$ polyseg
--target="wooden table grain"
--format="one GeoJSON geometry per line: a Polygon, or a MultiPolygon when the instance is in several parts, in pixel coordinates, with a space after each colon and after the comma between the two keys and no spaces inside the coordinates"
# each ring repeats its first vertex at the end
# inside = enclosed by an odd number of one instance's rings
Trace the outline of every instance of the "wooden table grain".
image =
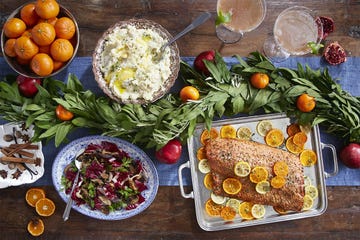
{"type": "MultiPolygon", "coordinates": [[[[91,219],[72,210],[69,221],[63,223],[62,216],[65,205],[51,184],[43,186],[49,198],[53,199],[56,205],[56,210],[53,216],[44,218],[45,231],[41,239],[197,239],[342,239],[360,239],[360,187],[341,186],[333,187],[327,187],[328,207],[325,213],[316,217],[290,221],[222,231],[208,232],[201,229],[196,221],[194,200],[181,198],[179,186],[160,186],[156,199],[149,208],[139,215],[126,220],[118,221],[104,221],[91,219]]],[[[262,49],[262,44],[271,33],[276,16],[287,7],[297,5],[306,6],[316,11],[320,15],[331,16],[335,21],[335,31],[327,38],[327,42],[338,41],[346,49],[349,56],[360,56],[360,39],[352,37],[351,26],[360,26],[360,0],[332,0],[314,1],[310,0],[298,1],[267,0],[267,14],[264,21],[256,30],[246,34],[239,43],[223,46],[216,37],[214,24],[216,4],[216,0],[140,0],[136,1],[120,0],[61,0],[60,3],[74,14],[79,24],[81,40],[77,56],[91,56],[98,38],[109,27],[117,21],[137,17],[147,18],[162,24],[172,35],[178,33],[203,11],[210,11],[213,15],[212,19],[177,41],[181,56],[195,56],[202,51],[212,49],[219,50],[223,56],[230,56],[236,54],[247,56],[250,52],[262,49]]],[[[0,226],[1,232],[0,239],[32,239],[25,226],[31,218],[36,215],[35,210],[26,204],[24,196],[31,185],[24,185],[0,190],[0,226]]],[[[1,0],[0,5],[0,20],[2,25],[10,13],[17,7],[26,2],[18,0],[1,0]]],[[[187,187],[187,191],[191,191],[191,187],[187,187]]]]}

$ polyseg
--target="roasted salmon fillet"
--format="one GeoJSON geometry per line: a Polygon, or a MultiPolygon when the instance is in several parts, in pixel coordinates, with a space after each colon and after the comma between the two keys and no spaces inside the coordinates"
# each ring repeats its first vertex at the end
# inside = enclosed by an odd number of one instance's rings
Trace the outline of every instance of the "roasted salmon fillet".
{"type": "Polygon", "coordinates": [[[207,141],[205,148],[206,156],[211,169],[211,173],[214,181],[213,192],[218,195],[237,198],[241,200],[259,204],[269,205],[279,207],[285,210],[301,211],[303,204],[303,198],[305,193],[304,186],[304,179],[303,168],[299,160],[298,156],[286,151],[255,142],[237,139],[219,138],[207,141]],[[280,188],[272,188],[267,193],[263,194],[258,193],[255,188],[257,184],[250,181],[249,177],[239,177],[234,174],[234,165],[240,161],[244,161],[249,163],[250,167],[260,166],[266,168],[268,172],[268,181],[275,176],[273,169],[274,164],[278,161],[286,161],[289,171],[286,177],[286,182],[284,186],[280,188]],[[225,193],[222,187],[222,181],[229,177],[237,178],[242,184],[241,191],[235,195],[230,195],[225,193]]]}

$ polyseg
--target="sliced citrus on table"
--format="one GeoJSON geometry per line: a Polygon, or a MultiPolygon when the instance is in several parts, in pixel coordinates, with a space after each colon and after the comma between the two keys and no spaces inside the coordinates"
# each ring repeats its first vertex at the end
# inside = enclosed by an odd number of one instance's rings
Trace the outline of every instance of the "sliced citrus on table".
{"type": "Polygon", "coordinates": [[[232,207],[226,206],[222,208],[220,213],[220,217],[224,219],[222,220],[229,221],[230,221],[234,219],[236,215],[236,212],[232,207]]]}
{"type": "Polygon", "coordinates": [[[274,174],[278,176],[282,176],[284,177],[288,175],[289,169],[287,163],[284,161],[279,161],[275,162],[275,163],[273,167],[274,174]]]}
{"type": "Polygon", "coordinates": [[[206,141],[210,139],[214,139],[219,137],[219,133],[217,129],[215,128],[211,128],[210,131],[206,129],[204,130],[203,131],[201,135],[200,136],[200,141],[204,146],[206,142],[206,141]]]}
{"type": "Polygon", "coordinates": [[[300,132],[296,133],[293,137],[293,143],[300,147],[303,147],[305,144],[307,140],[307,135],[303,132],[300,132]]]}
{"type": "Polygon", "coordinates": [[[227,178],[223,181],[222,186],[224,191],[228,194],[234,195],[235,194],[239,193],[242,187],[242,185],[240,181],[238,179],[234,178],[227,178]]]}
{"type": "Polygon", "coordinates": [[[213,186],[213,179],[211,173],[207,173],[204,177],[204,178],[203,182],[206,189],[211,190],[212,190],[213,186]]]}
{"type": "Polygon", "coordinates": [[[205,147],[203,146],[201,147],[197,150],[197,151],[196,155],[198,160],[201,160],[206,159],[205,147]]]}
{"type": "Polygon", "coordinates": [[[236,132],[237,139],[238,138],[244,140],[251,140],[252,132],[250,128],[246,127],[239,127],[236,132]]]}
{"type": "Polygon", "coordinates": [[[223,207],[222,205],[214,203],[211,199],[208,199],[205,204],[205,211],[211,216],[219,216],[223,207]]]}
{"type": "Polygon", "coordinates": [[[239,213],[239,209],[241,202],[240,200],[233,198],[231,198],[227,200],[225,205],[229,207],[231,207],[237,212],[235,213],[239,213]]]}
{"type": "Polygon", "coordinates": [[[265,216],[266,212],[265,206],[261,204],[254,204],[252,207],[251,212],[252,216],[257,219],[262,218],[265,216]]]}
{"type": "Polygon", "coordinates": [[[282,176],[276,176],[272,178],[271,181],[271,186],[274,188],[283,188],[281,187],[285,186],[286,182],[286,179],[282,176]]]}
{"type": "Polygon", "coordinates": [[[236,129],[231,125],[226,125],[222,126],[220,130],[220,134],[221,138],[236,138],[236,129]]]}
{"type": "Polygon", "coordinates": [[[290,136],[292,137],[289,137],[286,141],[285,145],[288,151],[295,154],[299,154],[302,150],[303,152],[304,147],[302,146],[300,146],[294,143],[293,140],[294,136],[290,136]]]}
{"type": "Polygon", "coordinates": [[[265,139],[266,144],[272,147],[279,147],[284,141],[284,137],[283,132],[279,129],[272,129],[266,134],[265,139]]]}
{"type": "Polygon", "coordinates": [[[318,191],[317,187],[316,187],[312,185],[308,185],[306,186],[305,187],[305,195],[309,195],[312,199],[316,199],[318,196],[318,191]]]}
{"type": "Polygon", "coordinates": [[[53,201],[47,198],[42,198],[36,202],[35,208],[37,213],[41,216],[51,216],[55,211],[55,205],[53,201]]]}
{"type": "Polygon", "coordinates": [[[210,172],[211,170],[207,159],[202,159],[204,160],[200,160],[198,163],[198,168],[200,172],[205,174],[210,172]]]}
{"type": "Polygon", "coordinates": [[[238,162],[237,162],[234,167],[234,171],[235,175],[239,176],[240,177],[245,177],[249,175],[251,170],[251,168],[248,162],[242,161],[238,162]]]}
{"type": "Polygon", "coordinates": [[[303,166],[312,166],[317,162],[317,158],[316,154],[313,150],[307,149],[306,149],[302,151],[300,155],[300,161],[303,166]]]}
{"type": "Polygon", "coordinates": [[[219,204],[223,204],[225,203],[227,198],[223,196],[217,195],[213,192],[211,192],[210,197],[214,203],[219,204]]]}
{"type": "Polygon", "coordinates": [[[249,177],[251,182],[255,183],[259,183],[259,182],[267,180],[268,176],[268,172],[265,168],[260,166],[255,166],[251,171],[249,177]]]}
{"type": "Polygon", "coordinates": [[[264,137],[273,127],[273,126],[271,122],[272,121],[266,120],[261,120],[263,121],[259,121],[256,127],[256,129],[259,135],[264,137]]]}
{"type": "Polygon", "coordinates": [[[239,214],[243,219],[250,220],[254,218],[251,211],[252,211],[253,203],[249,202],[242,202],[239,207],[239,214]]]}
{"type": "Polygon", "coordinates": [[[301,209],[306,210],[312,209],[311,208],[313,205],[313,198],[310,196],[305,194],[304,198],[302,199],[304,199],[303,208],[301,209]]]}
{"type": "Polygon", "coordinates": [[[288,125],[286,129],[286,131],[289,137],[294,136],[296,133],[301,132],[299,124],[295,123],[291,123],[293,124],[288,125]]]}
{"type": "Polygon", "coordinates": [[[258,182],[255,187],[256,192],[260,194],[265,194],[271,190],[270,183],[267,181],[260,181],[262,182],[258,182]]]}
{"type": "Polygon", "coordinates": [[[26,201],[30,206],[35,207],[37,201],[42,198],[45,198],[45,191],[43,189],[37,188],[29,188],[31,189],[27,190],[26,195],[25,197],[26,201]]]}
{"type": "Polygon", "coordinates": [[[44,231],[44,224],[42,220],[40,218],[36,217],[32,219],[31,219],[28,224],[27,227],[28,232],[33,236],[40,236],[44,231]]]}

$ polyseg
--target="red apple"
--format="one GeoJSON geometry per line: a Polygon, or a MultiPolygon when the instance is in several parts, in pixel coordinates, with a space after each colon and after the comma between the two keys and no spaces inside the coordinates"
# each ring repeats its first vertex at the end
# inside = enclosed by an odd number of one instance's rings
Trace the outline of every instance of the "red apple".
{"type": "Polygon", "coordinates": [[[20,75],[19,75],[16,80],[17,82],[19,91],[23,96],[28,97],[34,97],[38,91],[36,84],[41,84],[41,80],[37,78],[31,78],[20,75]]]}
{"type": "Polygon", "coordinates": [[[360,168],[360,144],[356,143],[350,143],[341,150],[340,154],[340,158],[341,160],[347,167],[352,168],[360,168]]]}
{"type": "Polygon", "coordinates": [[[180,158],[182,150],[182,146],[180,141],[176,139],[172,139],[165,145],[160,149],[158,151],[157,150],[155,155],[157,159],[161,162],[168,164],[172,164],[177,162],[180,158]]]}
{"type": "Polygon", "coordinates": [[[215,57],[215,51],[213,50],[209,50],[211,51],[205,51],[201,53],[195,58],[194,63],[194,68],[199,72],[203,73],[208,76],[210,73],[205,64],[203,60],[214,61],[215,57]]]}

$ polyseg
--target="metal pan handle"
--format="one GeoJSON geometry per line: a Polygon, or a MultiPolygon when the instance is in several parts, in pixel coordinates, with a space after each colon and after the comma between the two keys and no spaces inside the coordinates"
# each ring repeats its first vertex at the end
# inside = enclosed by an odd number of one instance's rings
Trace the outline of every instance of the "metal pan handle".
{"type": "Polygon", "coordinates": [[[192,190],[190,193],[185,193],[184,188],[183,182],[182,171],[185,168],[190,168],[190,161],[187,161],[187,162],[179,166],[178,173],[178,177],[180,190],[182,197],[187,198],[194,198],[194,195],[192,190]]]}
{"type": "Polygon", "coordinates": [[[334,166],[333,172],[329,173],[325,171],[324,170],[324,174],[325,178],[327,178],[335,176],[338,174],[338,163],[336,149],[332,144],[328,144],[322,143],[321,144],[322,149],[327,148],[329,148],[331,151],[333,158],[333,162],[334,162],[333,166],[334,166]]]}

